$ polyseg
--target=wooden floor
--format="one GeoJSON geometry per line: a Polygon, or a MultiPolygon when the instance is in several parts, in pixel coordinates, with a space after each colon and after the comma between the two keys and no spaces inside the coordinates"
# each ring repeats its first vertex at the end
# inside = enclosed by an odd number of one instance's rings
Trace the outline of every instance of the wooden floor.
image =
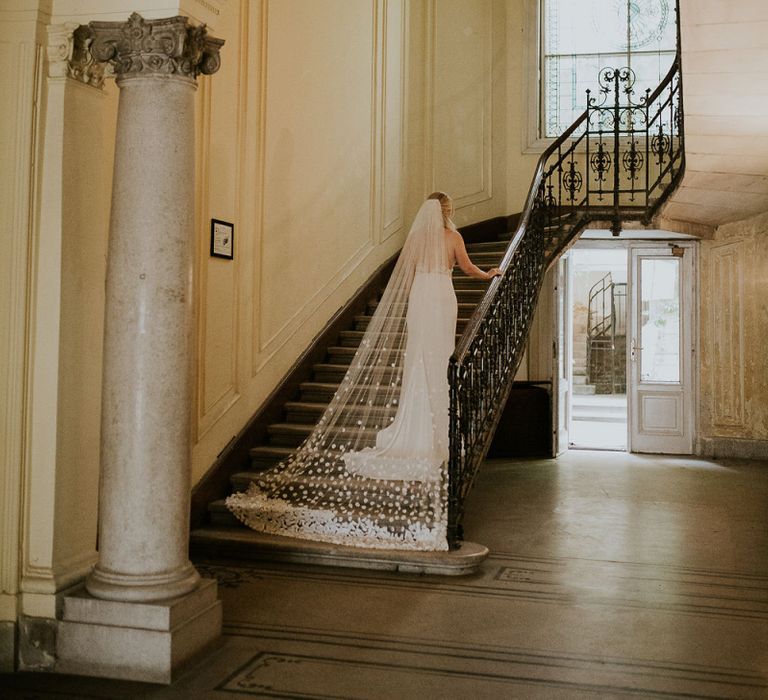
{"type": "Polygon", "coordinates": [[[613,698],[768,698],[768,463],[654,457],[603,452],[572,451],[557,460],[489,460],[472,495],[466,525],[468,539],[488,545],[492,554],[477,574],[459,579],[271,564],[196,562],[203,573],[219,579],[225,614],[225,634],[220,648],[171,687],[35,674],[0,676],[1,698],[613,698]]]}

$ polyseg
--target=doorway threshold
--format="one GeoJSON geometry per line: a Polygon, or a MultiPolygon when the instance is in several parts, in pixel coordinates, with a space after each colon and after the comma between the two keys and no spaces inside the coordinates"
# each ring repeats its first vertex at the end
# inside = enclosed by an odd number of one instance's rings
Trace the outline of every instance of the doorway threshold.
{"type": "Polygon", "coordinates": [[[585,445],[569,444],[568,450],[596,451],[607,452],[620,452],[627,453],[627,448],[622,446],[593,446],[585,445]]]}

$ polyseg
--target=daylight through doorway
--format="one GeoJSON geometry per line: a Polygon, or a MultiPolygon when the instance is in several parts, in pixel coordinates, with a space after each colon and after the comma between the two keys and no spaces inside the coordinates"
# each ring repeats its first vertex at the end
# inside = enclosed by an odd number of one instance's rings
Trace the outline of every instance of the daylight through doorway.
{"type": "Polygon", "coordinates": [[[571,252],[571,312],[572,384],[569,436],[570,448],[627,450],[627,363],[626,359],[627,337],[627,251],[619,249],[576,249],[571,252]]]}

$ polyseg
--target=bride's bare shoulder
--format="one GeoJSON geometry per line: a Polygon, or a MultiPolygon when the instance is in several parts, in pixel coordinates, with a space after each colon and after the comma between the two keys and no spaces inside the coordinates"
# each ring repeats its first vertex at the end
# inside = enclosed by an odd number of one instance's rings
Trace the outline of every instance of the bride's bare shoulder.
{"type": "Polygon", "coordinates": [[[444,231],[448,240],[455,245],[462,245],[464,241],[462,235],[455,229],[445,228],[444,231]]]}

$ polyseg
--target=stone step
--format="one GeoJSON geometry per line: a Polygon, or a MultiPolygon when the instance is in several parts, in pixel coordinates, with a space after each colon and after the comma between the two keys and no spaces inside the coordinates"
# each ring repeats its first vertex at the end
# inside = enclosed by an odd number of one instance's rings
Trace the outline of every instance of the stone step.
{"type": "Polygon", "coordinates": [[[353,547],[259,533],[238,524],[237,528],[210,526],[193,530],[190,539],[191,550],[195,556],[211,558],[321,565],[335,567],[397,571],[405,573],[440,575],[465,575],[475,573],[490,551],[485,546],[464,541],[458,549],[448,551],[428,552],[353,547]]]}
{"type": "Polygon", "coordinates": [[[457,300],[459,304],[471,304],[475,307],[478,304],[485,294],[488,286],[486,282],[481,288],[475,289],[456,289],[455,291],[457,300]]]}
{"type": "Polygon", "coordinates": [[[340,386],[340,382],[317,382],[311,381],[309,382],[304,382],[300,384],[300,400],[312,403],[329,403],[340,386]]]}
{"type": "MultiPolygon", "coordinates": [[[[320,383],[341,383],[349,369],[349,364],[335,364],[326,362],[313,365],[313,381],[320,383]]],[[[383,377],[392,377],[392,372],[384,369],[383,377]]]]}
{"type": "MultiPolygon", "coordinates": [[[[364,335],[364,331],[360,330],[346,330],[340,332],[338,337],[337,344],[344,347],[358,347],[364,335]]],[[[390,332],[385,334],[386,340],[393,343],[400,343],[405,335],[404,324],[401,324],[401,329],[397,332],[390,332]]]]}
{"type": "MultiPolygon", "coordinates": [[[[373,317],[371,314],[361,314],[354,317],[354,326],[353,330],[366,331],[373,317]]],[[[397,326],[393,326],[393,330],[402,331],[405,326],[405,320],[403,319],[397,326]]]]}
{"type": "Polygon", "coordinates": [[[471,253],[470,256],[471,261],[478,267],[491,267],[498,266],[503,256],[503,252],[491,251],[480,251],[471,253]]]}
{"type": "MultiPolygon", "coordinates": [[[[270,439],[270,445],[289,447],[298,447],[307,438],[314,428],[314,424],[301,424],[285,422],[269,425],[267,429],[270,439]]],[[[361,431],[364,440],[370,440],[372,444],[377,431],[372,428],[361,431]]]]}
{"type": "Polygon", "coordinates": [[[500,260],[509,245],[507,240],[503,240],[486,242],[465,244],[466,249],[471,256],[474,253],[484,253],[488,252],[493,253],[497,253],[500,260]]]}
{"type": "MultiPolygon", "coordinates": [[[[355,317],[355,325],[354,330],[359,331],[365,331],[367,329],[372,317],[371,315],[359,315],[355,317]]],[[[462,309],[459,309],[459,317],[457,321],[457,331],[461,332],[465,329],[472,312],[476,305],[469,305],[472,309],[467,311],[465,316],[461,316],[462,309]]]]}
{"type": "MultiPolygon", "coordinates": [[[[458,310],[458,317],[461,319],[468,319],[472,314],[483,295],[485,290],[481,292],[462,292],[462,294],[472,296],[475,300],[468,300],[460,298],[457,292],[458,310]]],[[[379,302],[372,301],[368,305],[369,316],[373,314],[379,302]]]]}
{"type": "Polygon", "coordinates": [[[251,467],[254,471],[262,471],[274,466],[278,463],[288,458],[294,451],[294,447],[285,447],[265,445],[260,445],[250,449],[251,467]]]}
{"type": "Polygon", "coordinates": [[[208,514],[209,522],[212,526],[219,527],[235,527],[237,528],[244,527],[240,522],[229,510],[226,506],[223,498],[209,503],[208,508],[208,514]]]}
{"type": "Polygon", "coordinates": [[[599,394],[582,398],[574,397],[572,404],[572,415],[574,420],[582,420],[612,422],[626,422],[628,413],[626,397],[606,394],[599,394]]]}
{"type": "Polygon", "coordinates": [[[625,424],[627,421],[627,415],[610,415],[606,416],[594,415],[577,415],[575,414],[571,416],[573,421],[575,421],[609,423],[625,424]]]}
{"type": "MultiPolygon", "coordinates": [[[[348,331],[342,331],[339,333],[338,344],[343,347],[359,347],[361,341],[364,335],[364,331],[356,330],[352,330],[348,331]]],[[[388,340],[403,342],[404,332],[400,333],[392,333],[386,335],[388,340]]],[[[456,334],[456,342],[461,336],[460,334],[456,334]]]]}
{"type": "MultiPolygon", "coordinates": [[[[327,362],[333,364],[349,364],[354,356],[358,349],[357,347],[345,346],[330,346],[327,350],[327,362]]],[[[396,351],[398,354],[402,354],[404,349],[396,351]]]]}
{"type": "MultiPolygon", "coordinates": [[[[298,401],[315,404],[322,404],[327,405],[338,390],[340,384],[333,382],[305,382],[300,385],[300,397],[298,401]]],[[[387,402],[388,398],[387,392],[379,392],[373,396],[374,405],[382,406],[387,402]]]]}
{"type": "Polygon", "coordinates": [[[306,424],[297,424],[285,422],[272,424],[268,426],[267,431],[269,435],[269,445],[274,446],[291,447],[295,448],[302,444],[311,432],[314,426],[306,424]]]}
{"type": "MultiPolygon", "coordinates": [[[[384,406],[349,406],[344,409],[343,416],[338,419],[338,425],[353,425],[364,416],[368,417],[368,422],[373,422],[374,427],[378,426],[379,429],[387,425],[397,412],[397,406],[388,407],[384,406]]],[[[315,425],[327,408],[327,403],[296,401],[290,401],[285,404],[287,423],[306,424],[315,425]]],[[[387,392],[381,391],[382,396],[386,396],[387,392]]]]}
{"type": "Polygon", "coordinates": [[[572,388],[573,393],[577,395],[594,395],[596,389],[595,385],[588,385],[574,385],[572,388]]]}
{"type": "Polygon", "coordinates": [[[454,290],[458,293],[465,290],[474,291],[480,290],[484,292],[490,281],[473,278],[468,276],[463,273],[454,274],[453,281],[454,290]]]}

